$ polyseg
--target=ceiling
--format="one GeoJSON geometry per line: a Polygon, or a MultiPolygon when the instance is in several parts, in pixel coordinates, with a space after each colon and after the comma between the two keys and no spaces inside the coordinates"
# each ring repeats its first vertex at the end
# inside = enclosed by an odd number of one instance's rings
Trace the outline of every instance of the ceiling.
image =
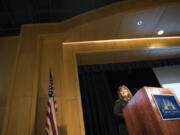
{"type": "Polygon", "coordinates": [[[4,36],[17,35],[19,34],[21,24],[44,23],[51,22],[59,22],[81,13],[83,13],[93,9],[107,5],[121,0],[0,0],[0,19],[1,17],[0,24],[0,36],[4,36]]]}
{"type": "MultiPolygon", "coordinates": [[[[19,35],[21,24],[43,23],[52,22],[59,22],[67,19],[71,17],[88,11],[103,6],[120,1],[121,0],[74,0],[76,1],[70,0],[31,0],[26,1],[22,0],[12,0],[14,1],[6,0],[0,0],[0,36],[4,36],[19,35]]],[[[125,15],[121,15],[117,18],[112,16],[112,19],[107,18],[103,24],[103,26],[101,22],[93,24],[96,26],[95,29],[103,27],[108,27],[112,22],[115,27],[111,27],[110,30],[102,34],[108,34],[111,32],[118,33],[117,38],[138,37],[142,37],[157,36],[157,32],[160,30],[164,30],[163,36],[176,36],[180,35],[180,3],[177,3],[173,5],[168,5],[140,11],[126,14],[125,15]],[[142,25],[137,25],[138,21],[142,21],[142,25]]],[[[95,31],[92,27],[92,31],[95,31]]],[[[106,35],[103,36],[106,37],[106,35]]]]}

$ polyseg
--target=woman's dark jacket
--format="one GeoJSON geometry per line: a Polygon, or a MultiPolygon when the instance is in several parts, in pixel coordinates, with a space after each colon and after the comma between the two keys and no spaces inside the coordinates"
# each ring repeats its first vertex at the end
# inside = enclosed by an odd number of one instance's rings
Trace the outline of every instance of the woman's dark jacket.
{"type": "Polygon", "coordinates": [[[118,99],[120,100],[116,100],[114,106],[114,110],[113,111],[116,117],[119,121],[119,129],[120,135],[128,135],[128,133],[124,118],[123,114],[123,110],[125,106],[126,106],[128,102],[123,100],[118,99]]]}

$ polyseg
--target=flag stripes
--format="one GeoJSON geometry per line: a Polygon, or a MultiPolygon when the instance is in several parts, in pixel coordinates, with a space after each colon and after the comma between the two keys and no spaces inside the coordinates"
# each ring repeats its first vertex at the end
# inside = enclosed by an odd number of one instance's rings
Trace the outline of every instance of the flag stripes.
{"type": "Polygon", "coordinates": [[[55,98],[53,92],[53,81],[52,76],[50,71],[50,79],[49,90],[48,105],[47,112],[46,125],[45,123],[47,135],[58,135],[58,131],[57,127],[56,118],[57,107],[55,98]]]}

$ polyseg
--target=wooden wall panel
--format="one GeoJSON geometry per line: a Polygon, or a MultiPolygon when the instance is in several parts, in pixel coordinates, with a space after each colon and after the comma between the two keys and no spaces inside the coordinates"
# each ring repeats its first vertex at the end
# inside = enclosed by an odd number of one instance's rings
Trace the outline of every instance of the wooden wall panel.
{"type": "Polygon", "coordinates": [[[46,112],[48,95],[49,75],[49,67],[51,67],[54,78],[54,85],[58,107],[57,120],[59,132],[64,135],[71,134],[83,134],[83,121],[81,117],[82,117],[82,113],[78,111],[81,110],[81,105],[79,108],[79,104],[81,103],[79,92],[81,92],[77,90],[75,86],[77,81],[77,75],[74,74],[76,74],[72,68],[76,70],[75,54],[74,56],[72,52],[71,51],[73,50],[66,50],[68,49],[63,48],[63,52],[67,53],[63,53],[62,54],[61,45],[59,45],[57,41],[51,40],[42,40],[41,54],[40,67],[40,72],[39,85],[37,105],[36,122],[36,134],[41,135],[41,134],[45,134],[44,125],[44,124],[46,120],[46,112]],[[62,82],[64,82],[63,86],[62,82]],[[63,56],[60,55],[63,54],[63,56]],[[67,51],[69,52],[68,54],[67,51]]]}
{"type": "Polygon", "coordinates": [[[83,130],[81,129],[85,126],[81,125],[80,119],[81,115],[80,110],[78,107],[79,105],[77,97],[76,99],[68,99],[62,100],[62,110],[63,120],[63,124],[61,125],[65,125],[67,133],[67,135],[72,135],[74,134],[83,135],[85,134],[84,132],[84,128],[83,130]]]}
{"type": "MultiPolygon", "coordinates": [[[[74,48],[70,48],[65,46],[63,46],[63,57],[64,75],[64,89],[66,93],[63,97],[65,97],[64,98],[66,102],[63,102],[66,104],[67,101],[69,107],[66,109],[70,108],[68,109],[72,108],[70,114],[66,115],[66,117],[63,117],[67,124],[68,128],[68,134],[76,134],[83,135],[85,134],[84,127],[83,114],[81,100],[79,84],[77,67],[76,58],[75,51],[74,53],[74,48]]],[[[63,109],[67,108],[64,106],[65,108],[63,109]]],[[[66,113],[65,111],[64,113],[66,113]]]]}
{"type": "Polygon", "coordinates": [[[164,59],[169,58],[175,58],[180,57],[180,48],[171,48],[167,49],[158,49],[144,50],[126,51],[117,51],[119,50],[112,52],[101,52],[78,54],[77,57],[78,65],[85,65],[102,64],[112,63],[129,62],[139,61],[150,60],[164,59]]]}
{"type": "Polygon", "coordinates": [[[5,114],[5,118],[3,126],[2,134],[8,134],[12,133],[21,135],[22,134],[30,134],[33,132],[34,128],[31,123],[33,120],[35,115],[34,114],[34,107],[32,107],[37,105],[32,103],[37,100],[36,99],[36,95],[32,96],[34,91],[35,85],[37,78],[35,78],[34,74],[36,71],[36,65],[38,65],[38,53],[39,49],[38,48],[39,46],[35,44],[36,41],[32,39],[35,38],[33,32],[35,31],[32,29],[26,29],[29,31],[25,31],[21,32],[22,34],[19,39],[19,43],[17,52],[17,56],[15,62],[15,67],[13,72],[12,79],[11,87],[9,90],[7,105],[7,108],[5,114]],[[24,109],[23,106],[25,107],[22,101],[21,106],[21,110],[19,110],[18,111],[20,103],[14,104],[16,100],[20,99],[24,99],[25,98],[30,98],[30,102],[26,102],[28,103],[26,105],[30,107],[30,109],[24,109]],[[21,115],[21,117],[11,117],[14,116],[14,111],[17,112],[25,113],[26,115],[21,115]],[[23,121],[25,122],[23,124],[21,123],[21,130],[19,133],[19,128],[20,126],[13,124],[15,122],[20,123],[21,120],[21,122],[23,121]],[[32,119],[27,120],[29,121],[24,121],[26,119],[26,116],[28,116],[32,119]],[[28,34],[32,35],[31,36],[30,39],[28,39],[28,34]],[[23,45],[26,40],[27,42],[26,46],[23,45]],[[18,128],[13,128],[11,127],[15,127],[18,126],[18,128]],[[33,128],[30,131],[29,128],[33,128]]]}
{"type": "Polygon", "coordinates": [[[37,102],[36,121],[36,134],[40,135],[42,134],[46,134],[45,131],[46,114],[47,110],[48,93],[49,89],[49,73],[50,67],[52,72],[53,77],[53,81],[57,103],[60,103],[58,108],[57,119],[58,126],[59,128],[61,123],[62,125],[62,120],[59,114],[60,114],[61,110],[61,105],[60,98],[62,94],[61,94],[63,90],[62,84],[63,80],[63,68],[59,67],[61,66],[59,65],[63,63],[62,55],[62,51],[61,47],[56,41],[48,40],[42,40],[41,46],[40,63],[39,78],[38,97],[37,102]]]}
{"type": "Polygon", "coordinates": [[[15,101],[11,103],[11,107],[9,111],[11,112],[9,116],[9,118],[7,130],[7,134],[20,134],[18,135],[28,134],[30,133],[30,129],[29,126],[31,121],[31,117],[28,112],[31,112],[31,99],[32,101],[31,97],[16,97],[18,98],[13,98],[14,100],[15,101]],[[12,120],[13,118],[13,122],[12,120]],[[17,128],[14,128],[15,127],[17,128]]]}
{"type": "Polygon", "coordinates": [[[168,38],[154,38],[130,39],[120,40],[109,40],[81,42],[67,42],[62,45],[72,48],[74,47],[74,50],[77,54],[77,60],[79,65],[103,64],[110,63],[126,62],[131,61],[153,60],[160,59],[171,58],[175,58],[180,57],[180,53],[179,42],[180,42],[179,37],[174,37],[170,38],[166,37],[168,38]]]}
{"type": "Polygon", "coordinates": [[[74,48],[68,49],[70,48],[63,47],[63,60],[64,64],[63,62],[64,70],[64,85],[66,89],[66,93],[64,93],[63,97],[70,98],[70,99],[75,98],[79,97],[78,96],[78,94],[76,88],[74,84],[72,85],[71,86],[69,82],[71,82],[77,81],[77,79],[75,75],[76,75],[75,72],[76,68],[74,67],[76,67],[75,58],[75,52],[74,54],[72,49],[74,48]],[[73,71],[72,69],[73,67],[73,71]]]}
{"type": "Polygon", "coordinates": [[[0,133],[1,131],[3,120],[4,114],[6,107],[6,102],[9,88],[11,79],[11,76],[13,69],[14,62],[17,48],[18,42],[18,37],[1,37],[0,40],[0,133]]]}

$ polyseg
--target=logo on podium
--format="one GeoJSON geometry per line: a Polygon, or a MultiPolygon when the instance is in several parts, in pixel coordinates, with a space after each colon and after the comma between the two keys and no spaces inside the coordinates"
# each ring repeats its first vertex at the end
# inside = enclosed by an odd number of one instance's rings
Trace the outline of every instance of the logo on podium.
{"type": "Polygon", "coordinates": [[[153,97],[157,106],[158,109],[163,120],[171,120],[180,119],[180,107],[174,96],[175,95],[158,95],[154,94],[156,95],[153,94],[153,97]]]}

